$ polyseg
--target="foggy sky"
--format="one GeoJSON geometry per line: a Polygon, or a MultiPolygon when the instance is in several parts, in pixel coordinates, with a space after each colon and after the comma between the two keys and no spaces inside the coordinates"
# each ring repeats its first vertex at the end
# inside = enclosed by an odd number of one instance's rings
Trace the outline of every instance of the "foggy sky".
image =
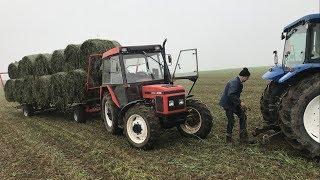
{"type": "Polygon", "coordinates": [[[282,54],[283,42],[280,37],[283,27],[300,17],[309,14],[319,12],[319,0],[193,0],[89,0],[85,1],[75,0],[29,0],[25,1],[13,0],[0,0],[0,20],[1,24],[0,31],[0,71],[7,71],[7,67],[10,62],[19,60],[26,55],[38,53],[52,53],[53,50],[65,48],[69,43],[81,43],[88,38],[97,38],[117,40],[123,45],[159,44],[168,37],[167,50],[176,60],[179,49],[198,48],[200,70],[206,70],[250,66],[272,65],[273,59],[272,51],[276,49],[282,54]]]}

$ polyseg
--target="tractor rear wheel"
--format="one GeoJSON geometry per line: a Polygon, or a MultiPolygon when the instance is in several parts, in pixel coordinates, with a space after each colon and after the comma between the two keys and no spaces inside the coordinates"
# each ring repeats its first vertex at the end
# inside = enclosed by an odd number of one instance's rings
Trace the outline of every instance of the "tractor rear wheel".
{"type": "Polygon", "coordinates": [[[104,121],[104,125],[107,131],[114,135],[119,135],[122,133],[122,129],[119,126],[117,117],[119,112],[119,110],[116,106],[112,100],[111,96],[108,94],[107,94],[103,97],[102,102],[102,107],[101,105],[102,111],[102,117],[104,121]]]}
{"type": "Polygon", "coordinates": [[[194,136],[199,137],[203,139],[207,137],[207,136],[211,131],[213,124],[213,118],[210,111],[205,104],[199,101],[200,100],[191,99],[187,99],[186,103],[188,114],[185,123],[181,124],[177,126],[178,131],[184,136],[188,137],[192,137],[194,136]]]}
{"type": "Polygon", "coordinates": [[[320,73],[308,77],[302,80],[298,83],[290,88],[287,93],[283,97],[281,102],[280,111],[280,125],[281,129],[289,143],[295,148],[303,151],[307,153],[310,157],[320,156],[320,92],[320,73]]]}
{"type": "Polygon", "coordinates": [[[138,103],[133,106],[126,112],[125,117],[124,127],[125,133],[131,145],[135,147],[145,149],[145,150],[153,148],[156,141],[157,141],[161,127],[160,128],[160,123],[153,110],[153,109],[150,108],[138,103]]]}

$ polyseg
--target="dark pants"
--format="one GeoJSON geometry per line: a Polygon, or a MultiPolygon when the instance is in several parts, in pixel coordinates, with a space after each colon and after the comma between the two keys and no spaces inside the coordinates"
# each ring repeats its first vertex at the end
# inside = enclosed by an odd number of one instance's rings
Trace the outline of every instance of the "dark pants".
{"type": "Polygon", "coordinates": [[[247,126],[246,122],[247,118],[245,112],[241,109],[240,108],[236,111],[227,109],[225,109],[227,118],[228,119],[227,130],[227,136],[231,137],[235,121],[234,116],[235,113],[237,115],[239,119],[240,129],[240,134],[245,131],[246,131],[246,126],[247,126]]]}

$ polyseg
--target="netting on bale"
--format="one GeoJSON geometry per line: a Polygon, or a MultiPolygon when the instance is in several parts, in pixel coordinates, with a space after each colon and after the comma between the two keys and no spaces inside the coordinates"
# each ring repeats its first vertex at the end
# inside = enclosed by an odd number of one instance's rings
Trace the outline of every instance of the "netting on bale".
{"type": "Polygon", "coordinates": [[[13,62],[15,63],[10,63],[8,67],[8,74],[11,79],[14,79],[19,78],[19,74],[20,76],[18,65],[19,67],[19,62],[13,62]]]}
{"type": "Polygon", "coordinates": [[[15,81],[14,79],[8,79],[10,80],[6,81],[4,88],[5,93],[5,97],[8,102],[12,102],[15,101],[14,95],[15,81]]]}
{"type": "Polygon", "coordinates": [[[15,79],[14,86],[13,91],[12,89],[13,93],[14,101],[21,103],[23,103],[23,85],[24,79],[15,79]]]}
{"type": "Polygon", "coordinates": [[[68,72],[68,77],[70,80],[68,86],[69,92],[72,94],[69,94],[73,97],[71,98],[73,103],[80,103],[86,100],[85,88],[86,80],[86,72],[82,69],[78,69],[68,72]]]}
{"type": "Polygon", "coordinates": [[[80,45],[72,44],[71,44],[67,46],[64,52],[65,60],[65,64],[63,70],[66,71],[70,71],[76,69],[80,67],[80,64],[85,60],[81,59],[84,57],[81,54],[80,45]]]}
{"type": "Polygon", "coordinates": [[[33,75],[38,76],[48,75],[51,74],[51,62],[50,64],[51,58],[51,54],[39,54],[34,61],[34,67],[33,75]]]}
{"type": "Polygon", "coordinates": [[[22,102],[25,103],[30,104],[34,104],[35,102],[34,91],[35,81],[35,77],[30,75],[22,79],[22,90],[21,88],[22,102]]]}
{"type": "Polygon", "coordinates": [[[71,80],[67,73],[65,72],[58,72],[60,73],[53,74],[51,77],[51,86],[50,90],[51,102],[53,105],[59,107],[57,108],[62,108],[67,106],[72,103],[73,96],[72,89],[70,89],[70,86],[71,80]]]}
{"type": "Polygon", "coordinates": [[[41,107],[47,107],[50,105],[51,99],[50,95],[51,87],[51,75],[44,75],[46,76],[41,76],[35,79],[34,94],[35,100],[38,106],[41,107]]]}
{"type": "Polygon", "coordinates": [[[51,60],[51,69],[52,73],[57,73],[63,71],[64,65],[66,61],[65,55],[64,53],[64,49],[60,49],[62,50],[55,50],[52,55],[51,60]]]}
{"type": "Polygon", "coordinates": [[[28,75],[32,75],[34,74],[35,64],[34,65],[35,60],[38,56],[40,54],[35,54],[37,55],[31,55],[23,57],[21,61],[19,63],[18,68],[20,73],[20,77],[26,76],[28,75]]]}

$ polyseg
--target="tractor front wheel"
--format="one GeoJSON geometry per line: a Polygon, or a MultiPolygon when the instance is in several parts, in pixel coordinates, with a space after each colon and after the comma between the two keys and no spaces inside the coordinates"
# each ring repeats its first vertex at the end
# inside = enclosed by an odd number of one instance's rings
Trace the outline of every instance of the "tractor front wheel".
{"type": "Polygon", "coordinates": [[[207,136],[211,131],[213,124],[213,118],[210,111],[205,104],[201,102],[198,100],[191,99],[187,99],[186,103],[188,114],[184,123],[177,126],[178,131],[184,136],[189,137],[195,136],[199,137],[203,139],[207,137],[207,136]]]}
{"type": "Polygon", "coordinates": [[[75,106],[73,110],[73,120],[78,123],[85,123],[86,119],[85,116],[86,112],[85,114],[85,109],[83,105],[77,105],[79,106],[75,106]]]}
{"type": "Polygon", "coordinates": [[[136,104],[127,111],[125,115],[125,120],[124,125],[125,133],[131,145],[137,148],[141,148],[147,150],[147,149],[151,149],[153,148],[156,141],[157,141],[160,129],[160,124],[158,119],[156,116],[154,111],[150,108],[149,108],[142,104],[136,104]]]}
{"type": "Polygon", "coordinates": [[[112,100],[111,96],[108,94],[106,94],[102,100],[102,117],[104,121],[104,125],[107,131],[114,135],[119,135],[122,133],[122,129],[119,127],[117,118],[119,111],[118,107],[116,107],[116,106],[112,100]]]}

